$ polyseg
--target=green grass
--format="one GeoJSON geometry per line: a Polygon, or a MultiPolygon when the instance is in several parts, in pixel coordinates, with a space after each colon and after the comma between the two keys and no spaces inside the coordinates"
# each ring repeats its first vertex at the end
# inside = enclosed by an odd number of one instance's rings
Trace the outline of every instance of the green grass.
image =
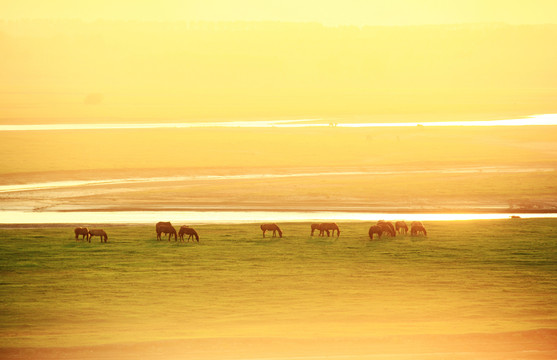
{"type": "Polygon", "coordinates": [[[122,226],[104,227],[109,236],[109,243],[74,241],[71,227],[0,229],[0,346],[66,346],[183,338],[255,336],[323,337],[332,336],[373,336],[406,334],[496,332],[557,327],[557,219],[446,222],[427,222],[428,238],[406,236],[370,241],[367,235],[368,223],[341,223],[340,239],[310,237],[309,224],[281,224],[285,238],[262,238],[258,225],[198,225],[201,243],[156,242],[154,226],[122,226]]]}

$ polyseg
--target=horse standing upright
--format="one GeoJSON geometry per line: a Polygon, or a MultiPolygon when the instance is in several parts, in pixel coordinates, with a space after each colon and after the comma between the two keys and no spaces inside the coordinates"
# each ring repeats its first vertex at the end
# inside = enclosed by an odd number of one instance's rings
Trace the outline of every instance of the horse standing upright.
{"type": "Polygon", "coordinates": [[[75,236],[76,242],[81,234],[82,236],[82,240],[88,240],[89,232],[88,228],[84,227],[76,227],[74,230],[74,231],[75,236]]]}
{"type": "Polygon", "coordinates": [[[194,229],[189,227],[185,225],[182,225],[179,231],[179,235],[180,241],[184,241],[184,234],[189,235],[187,240],[189,241],[192,237],[195,237],[196,241],[199,242],[199,238],[198,234],[194,229]]]}
{"type": "Polygon", "coordinates": [[[168,241],[170,241],[172,236],[173,234],[175,238],[175,241],[177,241],[178,237],[177,233],[175,229],[171,224],[170,222],[158,222],[156,225],[157,240],[162,240],[161,238],[161,234],[169,234],[168,241]]]}
{"type": "Polygon", "coordinates": [[[98,236],[101,238],[101,242],[105,242],[106,243],[108,239],[107,233],[104,230],[100,229],[93,229],[88,231],[89,236],[88,237],[88,241],[91,242],[91,238],[94,236],[98,236]]]}
{"type": "Polygon", "coordinates": [[[311,236],[313,236],[315,231],[315,230],[319,230],[320,232],[319,234],[321,237],[322,233],[322,232],[320,228],[322,224],[316,223],[312,224],[311,225],[311,236]]]}
{"type": "Polygon", "coordinates": [[[408,230],[408,228],[407,224],[403,221],[397,221],[395,224],[396,231],[400,234],[407,234],[408,230]]]}
{"type": "Polygon", "coordinates": [[[276,232],[278,232],[280,237],[282,238],[282,232],[281,230],[276,224],[272,223],[270,224],[262,224],[260,227],[263,233],[263,237],[265,237],[265,232],[268,231],[273,231],[273,237],[276,237],[276,232]]]}

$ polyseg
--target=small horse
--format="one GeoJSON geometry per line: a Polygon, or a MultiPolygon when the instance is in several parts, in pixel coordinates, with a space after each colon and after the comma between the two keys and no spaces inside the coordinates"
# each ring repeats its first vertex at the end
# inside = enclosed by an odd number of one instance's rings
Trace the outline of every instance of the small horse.
{"type": "Polygon", "coordinates": [[[383,231],[389,234],[393,237],[396,237],[396,233],[395,228],[391,222],[387,222],[383,220],[379,220],[381,221],[378,221],[377,225],[381,227],[383,231]]]}
{"type": "Polygon", "coordinates": [[[377,234],[380,239],[383,232],[383,228],[377,225],[372,225],[374,226],[371,226],[368,233],[370,237],[371,240],[373,240],[373,234],[377,234]]]}
{"type": "Polygon", "coordinates": [[[338,225],[335,223],[323,223],[321,224],[320,225],[320,236],[324,236],[324,233],[326,230],[328,238],[330,235],[330,231],[332,231],[332,235],[334,236],[335,229],[337,232],[337,237],[339,237],[340,233],[340,231],[338,225]]]}
{"type": "Polygon", "coordinates": [[[313,236],[315,230],[319,230],[320,232],[320,237],[322,233],[320,229],[320,228],[322,224],[314,223],[315,224],[311,224],[311,236],[313,236]]]}
{"type": "Polygon", "coordinates": [[[416,224],[412,226],[411,227],[411,235],[414,236],[418,235],[422,232],[424,236],[427,236],[427,232],[424,226],[420,224],[416,224]]]}
{"type": "Polygon", "coordinates": [[[276,224],[272,223],[270,224],[262,224],[260,227],[263,232],[263,237],[265,237],[265,232],[268,231],[273,231],[273,237],[276,237],[276,232],[278,231],[280,237],[282,238],[282,232],[278,226],[276,224]]]}
{"type": "Polygon", "coordinates": [[[184,241],[184,234],[189,235],[188,239],[186,240],[188,241],[193,237],[195,236],[196,241],[199,242],[199,238],[198,234],[194,229],[189,227],[185,225],[182,225],[179,231],[179,235],[180,241],[184,241]]]}
{"type": "Polygon", "coordinates": [[[107,233],[104,230],[100,229],[93,229],[88,231],[88,241],[91,242],[91,238],[94,236],[98,236],[101,238],[101,242],[105,242],[106,243],[108,239],[107,233]]]}
{"type": "Polygon", "coordinates": [[[172,240],[171,239],[172,235],[174,235],[175,239],[176,242],[178,237],[178,236],[176,231],[174,227],[172,226],[170,222],[158,222],[156,225],[157,240],[161,240],[161,234],[169,234],[168,241],[172,240]]]}
{"type": "Polygon", "coordinates": [[[75,238],[77,242],[79,236],[82,235],[82,240],[88,240],[89,232],[88,228],[84,227],[76,227],[74,230],[75,238]]]}
{"type": "Polygon", "coordinates": [[[408,230],[408,228],[407,224],[403,221],[397,221],[395,224],[396,231],[401,234],[407,234],[408,230]]]}

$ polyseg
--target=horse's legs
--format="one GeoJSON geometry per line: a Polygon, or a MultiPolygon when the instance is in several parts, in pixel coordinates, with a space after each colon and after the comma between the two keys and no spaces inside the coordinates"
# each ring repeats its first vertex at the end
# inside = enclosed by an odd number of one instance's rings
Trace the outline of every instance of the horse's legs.
{"type": "Polygon", "coordinates": [[[265,238],[265,234],[266,230],[263,230],[263,238],[265,238]]]}

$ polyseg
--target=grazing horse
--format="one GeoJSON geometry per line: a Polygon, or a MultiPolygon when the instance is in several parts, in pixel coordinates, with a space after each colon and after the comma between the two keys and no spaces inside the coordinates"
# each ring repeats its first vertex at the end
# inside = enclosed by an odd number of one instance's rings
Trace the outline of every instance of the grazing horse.
{"type": "Polygon", "coordinates": [[[77,242],[79,236],[82,235],[82,240],[88,240],[89,233],[88,228],[84,227],[76,227],[74,230],[75,238],[77,242]]]}
{"type": "Polygon", "coordinates": [[[407,234],[408,230],[408,228],[407,224],[403,221],[397,221],[395,224],[396,231],[401,234],[407,234]]]}
{"type": "Polygon", "coordinates": [[[173,234],[175,238],[175,241],[177,241],[177,234],[175,229],[171,224],[170,222],[158,222],[156,225],[157,240],[161,240],[161,234],[167,234],[169,235],[168,240],[170,241],[173,234]]]}
{"type": "Polygon", "coordinates": [[[372,225],[374,226],[371,226],[368,233],[370,237],[371,240],[373,240],[373,234],[377,234],[378,236],[378,238],[380,238],[383,232],[383,228],[377,225],[372,225]]]}
{"type": "Polygon", "coordinates": [[[91,242],[91,238],[94,236],[98,236],[101,238],[101,242],[105,242],[106,243],[108,239],[107,233],[104,230],[100,229],[91,229],[93,230],[89,230],[88,235],[89,233],[88,241],[91,242]]]}
{"type": "Polygon", "coordinates": [[[315,224],[311,224],[311,236],[313,236],[315,230],[319,230],[320,232],[320,237],[322,233],[322,232],[320,228],[322,224],[314,223],[315,224]]]}
{"type": "Polygon", "coordinates": [[[195,236],[196,241],[199,242],[199,238],[198,234],[194,229],[189,227],[185,225],[182,225],[179,231],[179,235],[180,241],[184,241],[184,234],[190,235],[189,236],[187,240],[188,241],[193,237],[195,236]]]}
{"type": "Polygon", "coordinates": [[[427,232],[425,228],[422,224],[416,224],[411,226],[411,235],[414,236],[418,235],[422,232],[424,236],[427,236],[427,232]]]}
{"type": "Polygon", "coordinates": [[[377,225],[381,227],[383,231],[389,234],[393,237],[396,237],[396,233],[395,228],[391,222],[387,222],[383,220],[379,220],[381,221],[378,221],[377,225]]]}
{"type": "Polygon", "coordinates": [[[321,224],[320,225],[320,236],[324,236],[324,233],[326,230],[328,238],[330,235],[330,231],[332,231],[332,235],[334,236],[335,229],[337,232],[337,237],[339,237],[340,233],[340,231],[338,225],[335,223],[323,223],[321,224]]]}
{"type": "Polygon", "coordinates": [[[263,237],[265,237],[265,232],[268,231],[273,231],[273,237],[276,237],[276,232],[278,231],[280,237],[282,238],[282,232],[278,226],[276,224],[272,223],[270,224],[262,224],[260,227],[263,232],[263,237]]]}

